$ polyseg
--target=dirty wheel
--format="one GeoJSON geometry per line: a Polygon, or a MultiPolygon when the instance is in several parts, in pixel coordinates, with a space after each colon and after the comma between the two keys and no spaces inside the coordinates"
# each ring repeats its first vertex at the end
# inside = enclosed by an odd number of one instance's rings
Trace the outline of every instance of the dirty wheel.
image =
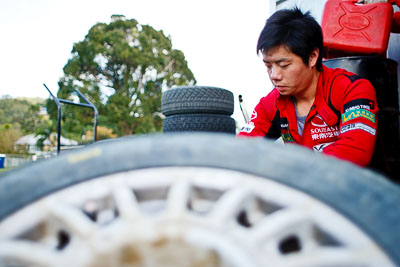
{"type": "Polygon", "coordinates": [[[382,177],[344,162],[322,156],[294,146],[282,147],[260,139],[238,139],[227,135],[207,134],[162,135],[127,138],[88,146],[84,149],[7,173],[0,178],[0,266],[220,266],[395,266],[400,264],[400,253],[397,247],[400,241],[400,232],[393,230],[400,221],[398,206],[400,202],[400,189],[382,177]]]}

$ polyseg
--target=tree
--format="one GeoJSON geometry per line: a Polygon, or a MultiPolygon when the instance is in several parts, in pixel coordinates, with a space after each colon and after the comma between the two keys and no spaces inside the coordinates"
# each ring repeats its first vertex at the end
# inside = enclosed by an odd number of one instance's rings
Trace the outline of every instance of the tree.
{"type": "MultiPolygon", "coordinates": [[[[128,19],[120,15],[112,15],[110,24],[100,23],[93,26],[82,41],[74,44],[72,51],[72,56],[64,67],[64,74],[59,83],[58,98],[74,100],[73,92],[75,88],[82,92],[99,109],[99,124],[113,130],[118,136],[160,131],[162,127],[162,120],[159,115],[161,111],[161,91],[176,85],[191,85],[196,83],[194,76],[188,66],[184,55],[181,51],[173,49],[170,37],[166,37],[162,31],[158,31],[148,25],[142,25],[133,19],[128,19]]],[[[91,127],[93,115],[92,110],[68,105],[65,109],[62,128],[81,136],[91,127]]]]}
{"type": "Polygon", "coordinates": [[[9,124],[8,128],[18,129],[22,134],[29,134],[35,131],[37,123],[41,120],[39,113],[40,107],[40,103],[33,104],[28,101],[29,100],[15,99],[8,96],[3,96],[0,100],[0,126],[9,124]]]}
{"type": "Polygon", "coordinates": [[[14,146],[15,142],[22,136],[21,130],[17,127],[13,126],[10,124],[2,124],[0,127],[0,153],[16,153],[14,146]]]}
{"type": "MultiPolygon", "coordinates": [[[[115,138],[118,136],[112,132],[114,131],[112,130],[102,126],[98,126],[97,129],[96,141],[97,140],[102,140],[115,138]]],[[[85,141],[88,142],[92,141],[94,136],[94,134],[93,130],[88,130],[85,135],[85,141]]]]}

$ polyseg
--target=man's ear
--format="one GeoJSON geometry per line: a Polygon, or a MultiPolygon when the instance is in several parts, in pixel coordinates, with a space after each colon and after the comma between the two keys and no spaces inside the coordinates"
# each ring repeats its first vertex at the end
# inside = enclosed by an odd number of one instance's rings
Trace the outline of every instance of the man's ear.
{"type": "Polygon", "coordinates": [[[319,55],[319,49],[317,48],[315,48],[311,53],[309,57],[309,66],[312,67],[316,66],[319,55]]]}

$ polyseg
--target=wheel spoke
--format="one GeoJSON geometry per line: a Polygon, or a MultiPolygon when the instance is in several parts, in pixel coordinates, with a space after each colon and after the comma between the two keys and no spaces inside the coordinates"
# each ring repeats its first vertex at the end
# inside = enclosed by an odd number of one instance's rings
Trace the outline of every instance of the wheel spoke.
{"type": "Polygon", "coordinates": [[[185,211],[187,210],[187,206],[190,193],[191,185],[188,181],[187,179],[182,178],[178,178],[173,183],[169,191],[167,199],[167,211],[168,217],[172,217],[176,218],[181,216],[184,215],[185,211]]]}
{"type": "Polygon", "coordinates": [[[221,197],[216,203],[210,215],[213,221],[217,224],[224,225],[226,222],[234,220],[240,211],[244,209],[248,203],[248,202],[252,200],[253,198],[250,191],[244,189],[239,186],[231,190],[228,191],[224,194],[221,197]]]}
{"type": "Polygon", "coordinates": [[[258,246],[260,243],[271,242],[272,239],[274,242],[278,242],[280,238],[292,234],[301,237],[304,241],[311,242],[308,240],[312,238],[311,223],[309,219],[305,213],[301,213],[297,210],[288,208],[286,209],[279,210],[265,217],[252,228],[249,233],[249,239],[254,244],[252,245],[258,246]]]}
{"type": "Polygon", "coordinates": [[[88,217],[84,215],[84,213],[79,209],[70,205],[61,203],[51,203],[47,202],[47,207],[49,210],[50,216],[52,216],[62,223],[68,233],[72,233],[77,236],[84,240],[95,233],[98,229],[94,223],[90,221],[88,217]]]}
{"type": "Polygon", "coordinates": [[[121,185],[114,190],[113,191],[113,195],[117,209],[122,220],[134,221],[140,218],[140,210],[135,196],[132,191],[127,186],[121,185]]]}
{"type": "Polygon", "coordinates": [[[57,266],[57,260],[58,256],[56,251],[46,246],[43,246],[38,243],[27,241],[5,241],[0,243],[0,259],[3,259],[7,261],[20,263],[25,265],[32,266],[40,266],[47,267],[57,266]]]}

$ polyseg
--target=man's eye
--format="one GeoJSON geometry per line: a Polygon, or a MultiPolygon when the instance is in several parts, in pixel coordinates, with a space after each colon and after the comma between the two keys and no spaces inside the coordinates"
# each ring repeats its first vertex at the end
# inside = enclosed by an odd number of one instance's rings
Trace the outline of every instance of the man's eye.
{"type": "Polygon", "coordinates": [[[283,65],[280,65],[281,68],[285,68],[289,66],[291,64],[287,64],[283,65]]]}

